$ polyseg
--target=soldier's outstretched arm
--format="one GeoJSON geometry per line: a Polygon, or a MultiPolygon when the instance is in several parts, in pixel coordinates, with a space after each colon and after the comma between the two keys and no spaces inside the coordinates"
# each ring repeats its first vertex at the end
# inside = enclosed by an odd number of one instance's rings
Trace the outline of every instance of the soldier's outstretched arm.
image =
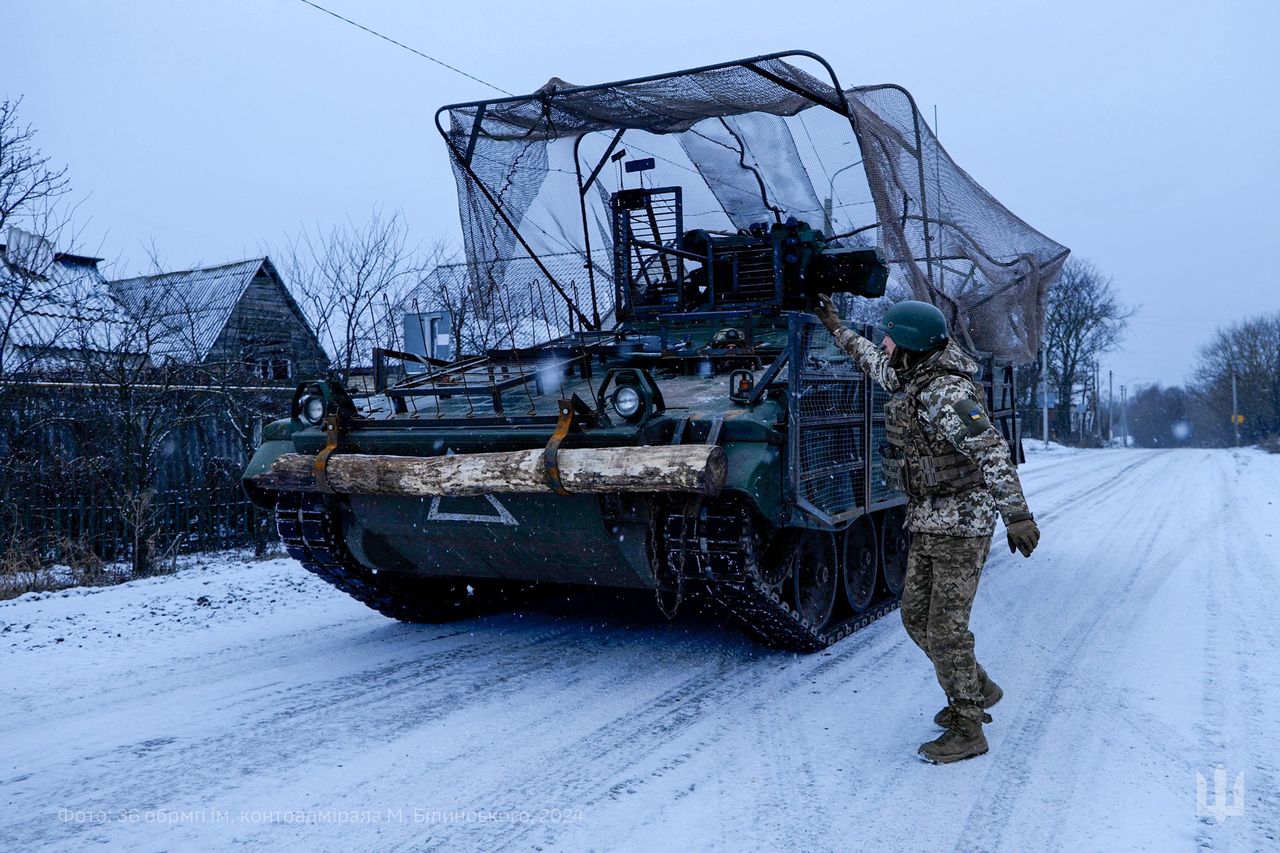
{"type": "Polygon", "coordinates": [[[927,401],[927,410],[939,434],[978,466],[1006,526],[1011,551],[1016,549],[1028,557],[1039,541],[1039,530],[1029,509],[1008,445],[989,419],[984,406],[971,396],[967,382],[938,382],[929,391],[941,392],[937,399],[927,401]]]}
{"type": "Polygon", "coordinates": [[[875,345],[844,325],[839,318],[832,301],[825,295],[819,295],[819,308],[814,312],[832,334],[838,346],[857,361],[862,370],[884,389],[891,392],[898,390],[900,386],[896,373],[889,363],[888,357],[875,345]]]}

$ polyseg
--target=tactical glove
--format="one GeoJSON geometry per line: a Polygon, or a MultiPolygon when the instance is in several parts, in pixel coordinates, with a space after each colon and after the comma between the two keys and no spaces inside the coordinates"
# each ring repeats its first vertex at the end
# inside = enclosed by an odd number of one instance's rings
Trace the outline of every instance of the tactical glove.
{"type": "Polygon", "coordinates": [[[1040,533],[1038,527],[1033,519],[1028,518],[1011,523],[1006,528],[1007,538],[1010,552],[1019,551],[1025,557],[1029,557],[1036,547],[1040,537],[1040,533]]]}
{"type": "Polygon", "coordinates": [[[834,334],[838,330],[843,327],[834,304],[829,296],[821,293],[818,297],[819,303],[814,312],[826,328],[834,334]]]}

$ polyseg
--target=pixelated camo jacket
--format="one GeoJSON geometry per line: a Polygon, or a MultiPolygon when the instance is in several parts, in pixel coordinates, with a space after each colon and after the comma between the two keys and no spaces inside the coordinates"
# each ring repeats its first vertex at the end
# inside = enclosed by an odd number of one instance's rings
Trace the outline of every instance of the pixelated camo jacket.
{"type": "MultiPolygon", "coordinates": [[[[949,494],[910,498],[907,509],[907,527],[913,532],[961,536],[989,536],[993,531],[997,509],[1007,523],[1011,515],[1028,512],[1023,490],[1006,441],[990,422],[976,382],[945,372],[920,391],[918,412],[927,443],[945,442],[975,462],[983,473],[984,485],[949,494]]],[[[901,376],[890,366],[888,358],[873,343],[853,333],[838,335],[838,341],[861,365],[866,372],[889,392],[899,392],[916,378],[952,369],[974,377],[979,366],[952,341],[936,356],[901,376]]]]}

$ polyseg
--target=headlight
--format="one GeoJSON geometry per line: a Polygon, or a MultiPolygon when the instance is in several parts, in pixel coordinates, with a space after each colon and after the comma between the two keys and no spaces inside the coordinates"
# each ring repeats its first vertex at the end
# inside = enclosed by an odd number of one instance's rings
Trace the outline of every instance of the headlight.
{"type": "Polygon", "coordinates": [[[754,376],[751,371],[743,369],[737,369],[730,374],[729,387],[729,393],[730,399],[736,402],[747,402],[754,387],[754,376]]]}
{"type": "Polygon", "coordinates": [[[630,419],[639,412],[642,401],[641,395],[635,388],[628,386],[621,386],[614,392],[612,403],[618,414],[625,418],[630,419]]]}
{"type": "Polygon", "coordinates": [[[314,426],[320,424],[324,418],[326,407],[324,399],[320,396],[316,395],[309,395],[300,401],[299,409],[302,419],[314,426]]]}

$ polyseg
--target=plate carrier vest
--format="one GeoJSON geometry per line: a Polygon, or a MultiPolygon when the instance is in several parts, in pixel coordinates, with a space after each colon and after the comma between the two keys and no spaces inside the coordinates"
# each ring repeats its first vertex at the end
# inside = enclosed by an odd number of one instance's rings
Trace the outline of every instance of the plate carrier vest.
{"type": "MultiPolygon", "coordinates": [[[[919,416],[919,396],[932,382],[949,375],[958,376],[973,384],[972,377],[960,371],[935,369],[926,371],[908,381],[885,405],[885,425],[888,444],[880,448],[884,481],[888,488],[904,493],[913,498],[945,494],[953,494],[984,484],[984,479],[978,466],[944,440],[928,436],[919,416]]],[[[986,412],[978,394],[973,397],[986,412]]]]}

